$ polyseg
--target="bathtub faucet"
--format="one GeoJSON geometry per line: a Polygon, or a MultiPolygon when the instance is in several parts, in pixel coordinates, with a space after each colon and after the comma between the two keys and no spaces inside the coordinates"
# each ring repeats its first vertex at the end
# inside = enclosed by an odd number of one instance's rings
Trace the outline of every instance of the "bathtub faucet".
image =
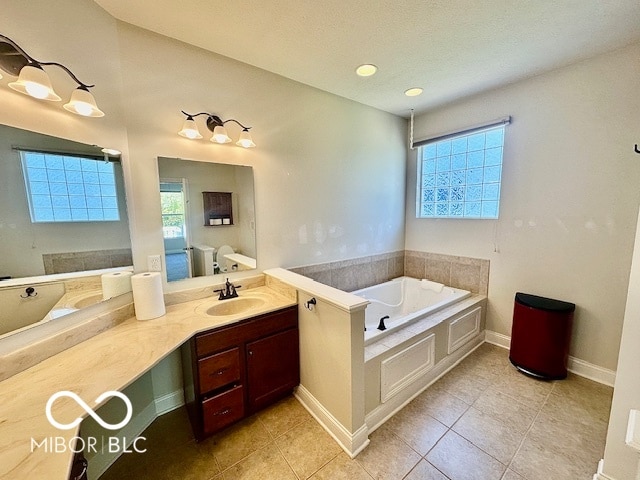
{"type": "Polygon", "coordinates": [[[390,318],[389,316],[385,316],[380,319],[377,329],[383,331],[387,329],[384,322],[385,320],[390,318]]]}

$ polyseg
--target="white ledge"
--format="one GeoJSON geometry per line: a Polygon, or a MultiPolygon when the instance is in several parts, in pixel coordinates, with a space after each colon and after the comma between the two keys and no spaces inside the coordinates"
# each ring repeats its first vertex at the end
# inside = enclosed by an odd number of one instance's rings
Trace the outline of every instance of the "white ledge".
{"type": "Polygon", "coordinates": [[[326,285],[304,276],[282,268],[274,268],[263,271],[263,273],[279,280],[320,299],[335,306],[340,309],[350,313],[364,309],[369,303],[369,301],[356,295],[326,285]]]}
{"type": "Polygon", "coordinates": [[[225,255],[225,258],[241,265],[247,268],[252,269],[257,269],[257,264],[256,259],[241,254],[235,253],[233,254],[229,254],[225,255]]]}

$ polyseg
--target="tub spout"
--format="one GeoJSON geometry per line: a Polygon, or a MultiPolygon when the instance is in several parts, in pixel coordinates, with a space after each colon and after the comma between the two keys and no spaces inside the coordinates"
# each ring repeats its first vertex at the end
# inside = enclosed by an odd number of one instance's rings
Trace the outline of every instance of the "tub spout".
{"type": "Polygon", "coordinates": [[[387,329],[384,322],[385,320],[390,318],[389,316],[385,316],[380,319],[377,329],[383,331],[387,329]]]}

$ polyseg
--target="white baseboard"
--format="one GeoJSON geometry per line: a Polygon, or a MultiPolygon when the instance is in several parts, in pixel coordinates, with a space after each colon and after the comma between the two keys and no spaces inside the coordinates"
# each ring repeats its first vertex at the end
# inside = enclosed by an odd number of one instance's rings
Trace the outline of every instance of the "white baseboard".
{"type": "Polygon", "coordinates": [[[184,394],[182,389],[178,390],[162,396],[154,400],[156,411],[157,416],[160,416],[173,410],[185,404],[184,398],[184,394]]]}
{"type": "MultiPolygon", "coordinates": [[[[613,387],[615,382],[616,372],[585,361],[569,355],[567,368],[571,372],[575,374],[605,385],[613,387]]],[[[499,333],[487,330],[485,333],[485,342],[493,344],[508,349],[510,348],[510,337],[499,333]]]]}
{"type": "Polygon", "coordinates": [[[510,337],[493,331],[485,330],[485,342],[507,349],[511,348],[510,347],[510,337]]]}
{"type": "Polygon", "coordinates": [[[359,429],[352,433],[337,420],[307,389],[302,385],[297,387],[294,395],[307,410],[334,439],[349,456],[353,458],[369,444],[368,432],[366,424],[361,426],[359,429]]]}
{"type": "Polygon", "coordinates": [[[605,460],[601,459],[598,464],[598,466],[597,473],[593,475],[593,479],[591,480],[616,480],[614,478],[604,474],[602,472],[604,465],[604,461],[605,460]]]}

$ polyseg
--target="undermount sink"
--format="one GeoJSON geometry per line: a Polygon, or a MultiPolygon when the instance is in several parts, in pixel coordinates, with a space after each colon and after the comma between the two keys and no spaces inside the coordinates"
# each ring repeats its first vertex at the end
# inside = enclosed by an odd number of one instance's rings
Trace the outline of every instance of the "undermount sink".
{"type": "Polygon", "coordinates": [[[252,297],[239,297],[239,298],[227,300],[223,300],[205,310],[205,314],[212,316],[227,316],[241,314],[264,305],[266,303],[264,299],[252,297]]]}

